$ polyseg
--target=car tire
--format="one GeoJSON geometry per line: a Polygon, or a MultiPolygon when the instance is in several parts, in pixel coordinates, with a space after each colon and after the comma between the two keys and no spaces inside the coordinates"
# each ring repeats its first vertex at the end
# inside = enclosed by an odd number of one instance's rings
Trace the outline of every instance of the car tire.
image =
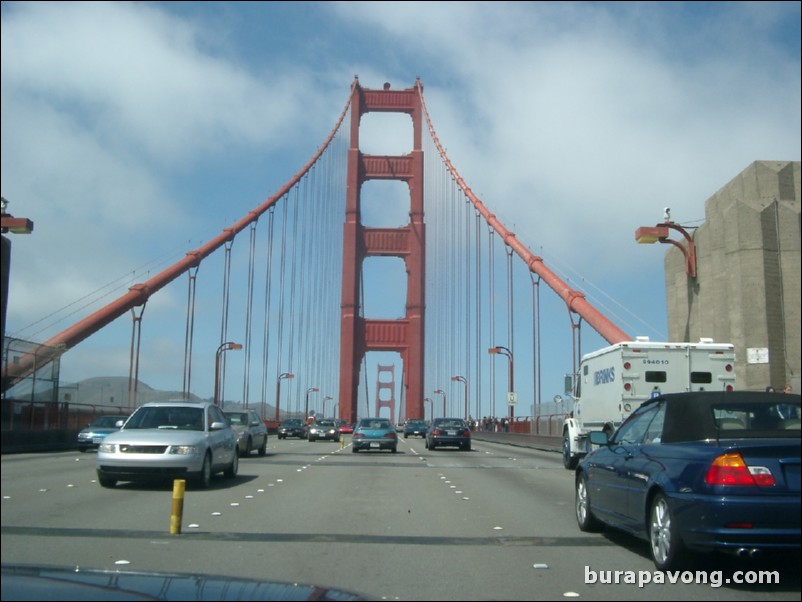
{"type": "Polygon", "coordinates": [[[204,458],[201,470],[197,478],[197,482],[200,488],[206,489],[211,486],[212,473],[211,464],[211,458],[209,453],[207,453],[204,458]]]}
{"type": "Polygon", "coordinates": [[[656,568],[661,571],[675,570],[681,567],[688,556],[678,530],[677,524],[671,512],[666,496],[662,493],[656,493],[649,507],[648,524],[648,532],[650,553],[656,568]]]}
{"type": "Polygon", "coordinates": [[[111,477],[107,477],[98,475],[98,481],[101,486],[105,488],[114,488],[116,485],[117,479],[111,477]]]}
{"type": "Polygon", "coordinates": [[[563,443],[562,447],[563,463],[565,468],[569,470],[574,470],[578,463],[579,457],[571,455],[570,446],[570,440],[569,436],[566,431],[563,435],[563,443]]]}
{"type": "Polygon", "coordinates": [[[467,444],[461,445],[461,450],[464,451],[471,451],[471,444],[469,443],[467,444]]]}
{"type": "Polygon", "coordinates": [[[268,437],[265,435],[262,445],[259,447],[258,451],[258,455],[261,456],[265,456],[266,454],[267,443],[268,437]]]}
{"type": "Polygon", "coordinates": [[[252,440],[249,436],[244,450],[240,450],[240,455],[243,457],[247,457],[251,455],[252,449],[252,440]]]}
{"type": "Polygon", "coordinates": [[[391,451],[393,454],[397,453],[397,447],[395,446],[394,445],[391,449],[391,451]]]}
{"type": "Polygon", "coordinates": [[[352,446],[352,453],[357,453],[359,450],[356,446],[352,446]]]}
{"type": "Polygon", "coordinates": [[[88,448],[86,447],[81,446],[78,448],[79,452],[84,453],[86,452],[88,448]]]}
{"type": "Polygon", "coordinates": [[[238,448],[233,455],[232,461],[229,466],[225,469],[224,474],[226,478],[233,479],[237,477],[238,472],[239,458],[240,454],[238,448]]]}
{"type": "Polygon", "coordinates": [[[575,509],[576,517],[579,529],[584,532],[599,532],[603,527],[602,523],[593,515],[590,505],[590,495],[587,481],[587,477],[583,472],[577,475],[575,482],[575,509]]]}

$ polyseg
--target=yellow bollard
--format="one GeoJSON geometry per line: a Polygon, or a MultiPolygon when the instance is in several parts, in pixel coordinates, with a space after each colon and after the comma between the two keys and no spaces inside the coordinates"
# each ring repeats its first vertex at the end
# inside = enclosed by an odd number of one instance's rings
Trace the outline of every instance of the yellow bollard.
{"type": "Polygon", "coordinates": [[[172,510],[170,522],[170,535],[181,534],[181,526],[183,515],[183,506],[186,483],[186,481],[181,479],[174,480],[172,503],[172,510]]]}
{"type": "Polygon", "coordinates": [[[343,449],[345,445],[345,440],[344,435],[341,434],[340,439],[340,449],[343,449]]]}

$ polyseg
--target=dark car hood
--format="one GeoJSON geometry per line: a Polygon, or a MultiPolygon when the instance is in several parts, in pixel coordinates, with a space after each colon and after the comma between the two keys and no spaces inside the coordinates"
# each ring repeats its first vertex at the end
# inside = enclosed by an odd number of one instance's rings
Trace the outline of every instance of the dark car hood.
{"type": "Polygon", "coordinates": [[[118,601],[133,600],[262,600],[266,601],[291,600],[324,600],[356,601],[369,599],[352,593],[317,586],[193,574],[178,574],[143,572],[127,572],[87,569],[79,567],[62,567],[2,564],[2,600],[88,600],[118,601]]]}

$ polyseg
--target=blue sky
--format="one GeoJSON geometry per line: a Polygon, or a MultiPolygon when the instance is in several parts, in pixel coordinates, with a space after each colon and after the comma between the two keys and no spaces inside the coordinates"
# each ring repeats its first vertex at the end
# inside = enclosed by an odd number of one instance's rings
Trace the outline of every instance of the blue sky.
{"type": "MultiPolygon", "coordinates": [[[[796,2],[583,3],[563,2],[90,2],[2,2],[2,193],[10,213],[36,222],[32,236],[14,236],[7,333],[44,341],[84,316],[78,301],[118,277],[128,285],[152,275],[160,261],[201,245],[267,198],[301,168],[325,139],[343,108],[355,74],[365,88],[410,87],[420,76],[433,123],[454,165],[472,189],[524,243],[539,251],[551,267],[594,289],[612,319],[629,333],[665,338],[664,246],[637,246],[634,229],[660,222],[667,205],[675,222],[696,227],[704,221],[704,201],[755,160],[800,160],[800,4],[796,2]]],[[[70,381],[100,374],[128,375],[128,319],[117,331],[96,335],[68,354],[63,363],[63,378],[70,381]]],[[[155,364],[142,379],[156,388],[181,388],[167,366],[181,359],[172,343],[148,351],[155,364]]],[[[569,357],[549,367],[547,391],[560,392],[569,357]]],[[[148,306],[149,313],[183,303],[178,292],[148,306]]],[[[209,375],[197,380],[200,395],[212,394],[209,375]]],[[[597,346],[591,335],[582,344],[586,351],[597,346]]]]}

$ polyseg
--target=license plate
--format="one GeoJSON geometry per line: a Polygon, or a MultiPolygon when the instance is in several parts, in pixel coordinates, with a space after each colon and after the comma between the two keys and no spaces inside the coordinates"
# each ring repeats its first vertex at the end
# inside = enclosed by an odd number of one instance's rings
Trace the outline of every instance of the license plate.
{"type": "Polygon", "coordinates": [[[458,433],[455,431],[447,431],[447,435],[452,436],[454,436],[458,433]]]}
{"type": "Polygon", "coordinates": [[[93,440],[93,444],[98,444],[102,443],[103,439],[104,438],[98,437],[94,437],[93,440]]]}
{"type": "Polygon", "coordinates": [[[380,447],[380,443],[376,442],[371,442],[370,445],[371,448],[378,448],[380,447]]]}

